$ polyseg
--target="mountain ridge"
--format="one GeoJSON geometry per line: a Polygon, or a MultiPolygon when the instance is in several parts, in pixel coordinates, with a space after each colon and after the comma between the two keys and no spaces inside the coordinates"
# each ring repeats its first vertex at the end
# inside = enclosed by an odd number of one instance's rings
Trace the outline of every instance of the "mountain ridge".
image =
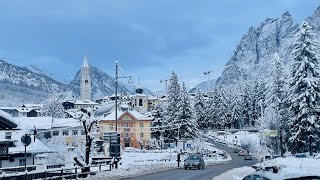
{"type": "MultiPolygon", "coordinates": [[[[2,58],[0,58],[0,106],[18,106],[24,103],[40,103],[47,100],[51,94],[60,93],[70,91],[74,92],[74,94],[79,95],[80,89],[80,70],[77,71],[73,80],[68,84],[63,83],[56,80],[41,72],[40,70],[35,72],[31,70],[27,67],[21,67],[13,64],[6,61],[2,58]]],[[[91,66],[93,90],[93,99],[97,99],[114,93],[115,85],[113,77],[95,67],[91,66]]],[[[132,94],[136,93],[135,92],[134,86],[124,84],[119,82],[119,89],[118,93],[132,94]]],[[[149,89],[145,89],[146,94],[153,94],[149,89]]]]}

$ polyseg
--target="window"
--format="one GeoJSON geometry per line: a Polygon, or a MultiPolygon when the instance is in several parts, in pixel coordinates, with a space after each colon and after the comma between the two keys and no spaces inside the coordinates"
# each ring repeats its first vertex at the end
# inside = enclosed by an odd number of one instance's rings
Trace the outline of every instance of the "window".
{"type": "Polygon", "coordinates": [[[63,136],[68,136],[68,130],[63,130],[63,136]]]}
{"type": "Polygon", "coordinates": [[[125,127],[129,127],[129,124],[127,123],[125,123],[125,127]]]}
{"type": "Polygon", "coordinates": [[[109,125],[110,129],[113,129],[114,128],[114,124],[112,123],[110,124],[109,125]]]}
{"type": "Polygon", "coordinates": [[[78,130],[72,130],[72,135],[76,136],[77,134],[78,136],[78,130]]]}
{"type": "Polygon", "coordinates": [[[145,133],[140,133],[140,138],[143,138],[144,134],[145,133]]]}
{"type": "Polygon", "coordinates": [[[81,130],[81,135],[85,135],[85,131],[83,130],[81,130]]]}
{"type": "Polygon", "coordinates": [[[59,131],[53,131],[53,136],[59,136],[59,131]]]}
{"type": "Polygon", "coordinates": [[[143,106],[143,100],[141,99],[139,99],[139,106],[143,106]]]}
{"type": "Polygon", "coordinates": [[[129,137],[129,133],[125,133],[125,137],[129,137]]]}
{"type": "Polygon", "coordinates": [[[140,123],[140,128],[143,128],[144,126],[144,124],[142,123],[140,123]]]}
{"type": "Polygon", "coordinates": [[[8,152],[8,145],[4,144],[1,144],[0,147],[0,154],[7,154],[8,152]]]}
{"type": "Polygon", "coordinates": [[[19,166],[25,166],[26,162],[25,163],[25,159],[19,159],[19,166]]]}

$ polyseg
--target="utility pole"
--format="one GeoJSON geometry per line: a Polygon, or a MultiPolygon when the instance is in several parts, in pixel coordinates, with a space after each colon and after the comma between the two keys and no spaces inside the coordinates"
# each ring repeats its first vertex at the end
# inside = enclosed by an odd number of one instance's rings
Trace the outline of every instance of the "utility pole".
{"type": "Polygon", "coordinates": [[[128,76],[124,75],[123,71],[122,70],[119,65],[118,61],[115,61],[116,65],[115,76],[115,114],[116,128],[116,132],[118,132],[118,122],[117,118],[118,118],[117,112],[118,108],[118,79],[121,78],[129,78],[128,83],[131,84],[133,83],[131,76],[128,76]],[[121,76],[118,75],[118,70],[120,70],[121,71],[123,75],[121,76]]]}
{"type": "Polygon", "coordinates": [[[167,91],[168,85],[167,87],[168,83],[168,81],[171,79],[162,79],[161,78],[160,83],[165,83],[165,91],[167,95],[167,91]]]}

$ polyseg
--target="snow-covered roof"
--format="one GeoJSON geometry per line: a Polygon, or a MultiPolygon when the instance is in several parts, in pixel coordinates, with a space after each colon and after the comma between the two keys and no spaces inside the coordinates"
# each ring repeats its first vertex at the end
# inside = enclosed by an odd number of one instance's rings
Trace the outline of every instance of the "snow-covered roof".
{"type": "Polygon", "coordinates": [[[70,101],[74,100],[74,93],[71,91],[66,91],[68,92],[63,92],[55,94],[53,98],[54,99],[58,100],[59,102],[64,101],[70,101]]]}
{"type": "Polygon", "coordinates": [[[144,94],[135,94],[132,96],[139,97],[145,97],[149,95],[144,94]]]}
{"type": "Polygon", "coordinates": [[[0,120],[1,124],[0,127],[3,126],[5,126],[5,128],[15,128],[17,125],[17,123],[11,115],[1,110],[0,111],[0,120]]]}
{"type": "Polygon", "coordinates": [[[52,117],[18,117],[14,118],[18,125],[18,128],[27,130],[34,129],[35,126],[38,129],[51,129],[51,127],[55,128],[68,127],[76,127],[81,126],[81,124],[79,120],[72,118],[53,118],[53,122],[52,119],[52,117]]]}
{"type": "Polygon", "coordinates": [[[33,108],[41,108],[44,106],[41,104],[24,104],[20,107],[33,108]]]}
{"type": "Polygon", "coordinates": [[[15,107],[0,107],[1,110],[14,110],[18,108],[15,107]]]}
{"type": "Polygon", "coordinates": [[[110,112],[115,105],[115,102],[111,101],[110,102],[106,102],[101,105],[96,111],[94,115],[97,116],[101,116],[105,113],[106,113],[110,112]]]}
{"type": "MultiPolygon", "coordinates": [[[[135,110],[122,111],[118,110],[117,115],[118,118],[127,113],[129,113],[133,116],[138,120],[152,120],[152,117],[149,117],[142,114],[135,110]]],[[[115,120],[115,111],[112,112],[112,113],[105,117],[100,120],[115,120]]]]}
{"type": "MultiPolygon", "coordinates": [[[[14,145],[16,146],[14,147],[9,147],[8,152],[9,150],[9,154],[17,154],[24,153],[25,146],[21,143],[21,137],[27,132],[20,130],[15,130],[13,131],[9,131],[12,132],[11,136],[11,140],[15,141],[14,145]]],[[[32,136],[32,140],[30,145],[26,147],[27,153],[43,153],[52,152],[47,146],[43,144],[40,140],[36,139],[35,138],[35,142],[32,136]]],[[[0,131],[0,137],[4,137],[6,131],[0,131]]]]}
{"type": "Polygon", "coordinates": [[[158,100],[160,98],[156,97],[148,97],[148,100],[158,100]]]}
{"type": "Polygon", "coordinates": [[[37,110],[33,108],[29,108],[23,107],[21,108],[16,108],[17,111],[22,112],[29,112],[33,110],[37,110]]]}
{"type": "Polygon", "coordinates": [[[99,105],[99,104],[93,101],[87,100],[77,100],[73,103],[76,105],[99,105]]]}

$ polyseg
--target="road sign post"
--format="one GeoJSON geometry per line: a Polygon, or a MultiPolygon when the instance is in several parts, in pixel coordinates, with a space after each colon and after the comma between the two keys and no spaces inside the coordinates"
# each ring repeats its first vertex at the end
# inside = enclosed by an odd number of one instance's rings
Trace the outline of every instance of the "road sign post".
{"type": "Polygon", "coordinates": [[[30,146],[31,140],[31,139],[30,135],[25,134],[25,135],[22,136],[21,139],[22,144],[25,146],[25,151],[24,155],[25,163],[24,161],[25,165],[25,172],[27,172],[27,166],[26,168],[27,162],[27,155],[26,148],[29,144],[30,146]]]}

